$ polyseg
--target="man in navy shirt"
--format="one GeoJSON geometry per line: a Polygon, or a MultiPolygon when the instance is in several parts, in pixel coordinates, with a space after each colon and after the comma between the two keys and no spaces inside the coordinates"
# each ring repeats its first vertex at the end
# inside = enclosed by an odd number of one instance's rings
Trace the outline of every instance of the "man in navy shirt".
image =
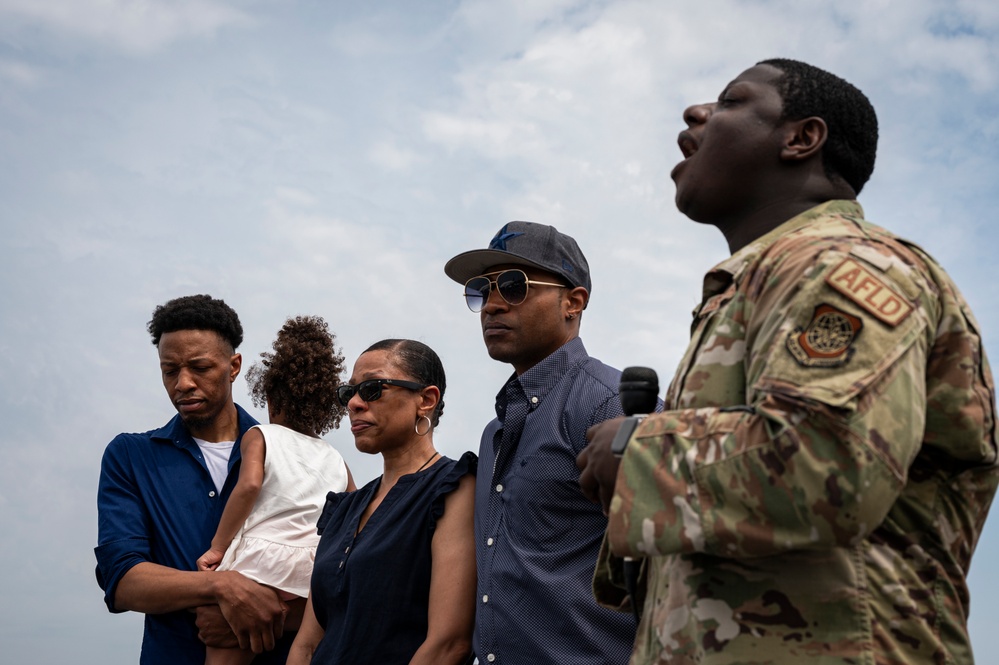
{"type": "Polygon", "coordinates": [[[300,621],[303,601],[289,608],[272,589],[260,585],[235,572],[197,572],[195,561],[210,545],[226,501],[238,478],[239,438],[257,422],[233,402],[232,385],[241,369],[241,355],[235,352],[242,340],[242,328],[236,313],[221,300],[201,295],[176,298],[157,308],[148,327],[157,348],[164,387],[178,414],[164,427],[141,434],[120,434],[108,445],[103,458],[98,495],[97,577],[110,612],[138,611],[146,614],[140,664],[203,665],[205,657],[204,640],[218,646],[240,646],[268,652],[254,663],[283,663],[292,634],[282,636],[285,626],[300,621]]]}
{"type": "Polygon", "coordinates": [[[474,515],[478,584],[474,647],[480,663],[562,663],[608,665],[627,663],[635,630],[633,617],[597,606],[591,591],[592,573],[607,520],[600,509],[580,493],[575,457],[586,446],[585,433],[590,426],[623,413],[617,393],[621,373],[588,355],[579,336],[580,317],[591,292],[588,265],[575,240],[552,227],[526,222],[509,222],[499,231],[486,249],[464,252],[448,261],[444,273],[465,287],[465,299],[472,312],[479,312],[484,341],[491,358],[513,365],[514,373],[496,396],[496,418],[488,424],[481,439],[474,515]]]}

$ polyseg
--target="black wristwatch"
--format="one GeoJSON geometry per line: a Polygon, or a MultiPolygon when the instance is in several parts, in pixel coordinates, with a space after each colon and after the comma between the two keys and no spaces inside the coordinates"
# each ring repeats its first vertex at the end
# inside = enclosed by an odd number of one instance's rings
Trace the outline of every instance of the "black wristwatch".
{"type": "Polygon", "coordinates": [[[611,452],[617,457],[622,457],[633,433],[643,418],[643,416],[629,416],[623,421],[614,438],[611,444],[611,452]]]}

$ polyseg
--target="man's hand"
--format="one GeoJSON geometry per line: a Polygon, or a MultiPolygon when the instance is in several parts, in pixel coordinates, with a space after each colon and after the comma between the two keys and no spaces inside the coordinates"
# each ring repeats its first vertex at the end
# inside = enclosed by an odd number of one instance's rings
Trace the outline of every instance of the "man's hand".
{"type": "Polygon", "coordinates": [[[239,643],[229,624],[224,617],[218,605],[207,605],[198,607],[193,610],[196,614],[196,625],[199,631],[198,636],[200,640],[208,646],[218,648],[237,648],[239,643]]]}
{"type": "Polygon", "coordinates": [[[592,501],[601,504],[605,514],[609,513],[610,503],[614,493],[617,473],[620,461],[611,451],[611,443],[625,418],[619,417],[595,425],[587,431],[586,437],[589,444],[577,455],[576,464],[581,472],[579,481],[583,494],[592,501]]]}
{"type": "MultiPolygon", "coordinates": [[[[239,644],[235,634],[223,615],[218,605],[213,605],[198,606],[192,610],[196,615],[195,621],[199,631],[199,639],[208,646],[219,648],[238,648],[239,644]]],[[[285,625],[285,630],[298,630],[301,624],[306,602],[306,598],[298,598],[287,602],[289,610],[286,616],[285,625]]]]}
{"type": "Polygon", "coordinates": [[[233,571],[213,573],[219,577],[216,588],[219,610],[236,635],[240,648],[253,650],[254,654],[273,649],[277,639],[283,635],[285,617],[288,611],[288,605],[280,600],[276,591],[252,581],[233,571]]]}

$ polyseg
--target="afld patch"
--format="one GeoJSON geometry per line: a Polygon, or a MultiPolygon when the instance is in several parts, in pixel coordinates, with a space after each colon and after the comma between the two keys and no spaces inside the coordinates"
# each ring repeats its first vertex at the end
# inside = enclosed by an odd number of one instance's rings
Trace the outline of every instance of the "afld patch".
{"type": "Polygon", "coordinates": [[[900,294],[872,272],[853,259],[846,259],[826,277],[825,282],[852,300],[861,307],[886,324],[893,327],[899,325],[915,308],[900,294]]]}
{"type": "Polygon", "coordinates": [[[846,364],[852,356],[855,350],[852,345],[863,327],[863,320],[827,304],[820,304],[814,309],[811,321],[806,328],[797,327],[790,333],[786,341],[788,350],[799,364],[809,367],[837,367],[846,364]]]}

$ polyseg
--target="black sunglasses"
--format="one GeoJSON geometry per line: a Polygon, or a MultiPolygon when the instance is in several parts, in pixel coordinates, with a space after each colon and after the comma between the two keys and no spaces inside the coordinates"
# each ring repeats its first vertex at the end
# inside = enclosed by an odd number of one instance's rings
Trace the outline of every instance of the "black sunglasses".
{"type": "Polygon", "coordinates": [[[382,395],[383,386],[390,385],[404,388],[415,391],[428,387],[427,385],[409,381],[389,379],[370,379],[355,385],[340,385],[336,391],[336,399],[342,406],[346,407],[351,398],[356,394],[366,402],[372,402],[378,400],[382,395]]]}
{"type": "Polygon", "coordinates": [[[529,285],[540,285],[567,288],[564,284],[537,281],[529,279],[524,271],[517,269],[510,269],[495,273],[489,273],[469,279],[465,284],[464,296],[468,307],[472,312],[480,312],[488,300],[493,283],[501,296],[509,305],[520,305],[527,299],[529,285]],[[490,279],[491,275],[496,275],[495,279],[490,279]]]}

